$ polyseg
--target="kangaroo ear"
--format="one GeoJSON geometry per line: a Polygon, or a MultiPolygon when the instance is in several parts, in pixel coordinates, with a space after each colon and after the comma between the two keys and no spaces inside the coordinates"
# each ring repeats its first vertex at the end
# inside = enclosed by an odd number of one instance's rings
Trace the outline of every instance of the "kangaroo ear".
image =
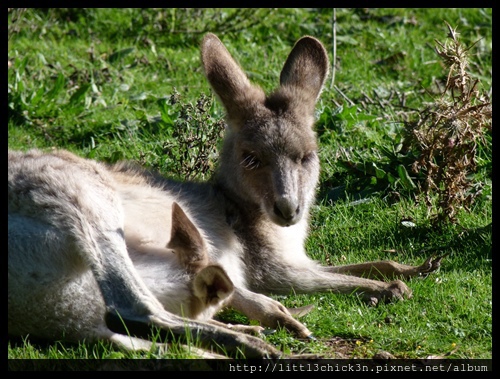
{"type": "Polygon", "coordinates": [[[180,262],[190,271],[197,271],[198,267],[201,267],[207,264],[208,260],[206,249],[203,239],[199,231],[182,209],[175,201],[172,205],[172,215],[171,238],[166,247],[174,250],[180,262]]]}
{"type": "Polygon", "coordinates": [[[321,42],[314,38],[309,36],[305,36],[298,40],[289,55],[285,63],[280,76],[280,83],[282,87],[291,87],[295,93],[300,93],[304,100],[313,101],[313,107],[320,94],[329,69],[329,62],[327,53],[321,42]]]}
{"type": "Polygon", "coordinates": [[[234,289],[234,285],[225,272],[220,266],[216,266],[208,266],[202,269],[196,276],[193,282],[193,290],[194,294],[201,302],[207,306],[210,305],[216,305],[221,301],[231,295],[234,289]]]}
{"type": "Polygon", "coordinates": [[[201,47],[201,58],[206,76],[211,86],[223,104],[228,114],[229,118],[238,118],[245,115],[241,113],[251,108],[252,104],[256,102],[264,103],[265,95],[261,88],[251,84],[246,75],[239,65],[233,58],[217,36],[211,33],[204,36],[201,47]]]}

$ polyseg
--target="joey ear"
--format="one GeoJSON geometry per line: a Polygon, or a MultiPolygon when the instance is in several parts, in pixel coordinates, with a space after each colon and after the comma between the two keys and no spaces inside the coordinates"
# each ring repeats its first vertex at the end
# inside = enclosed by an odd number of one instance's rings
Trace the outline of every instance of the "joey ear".
{"type": "Polygon", "coordinates": [[[220,266],[212,265],[204,268],[195,276],[193,283],[193,291],[196,297],[197,297],[206,305],[215,305],[226,298],[234,292],[234,285],[224,270],[220,266]]]}
{"type": "Polygon", "coordinates": [[[301,93],[305,100],[309,100],[315,102],[319,96],[328,73],[329,65],[328,55],[323,45],[315,38],[309,36],[305,36],[298,40],[289,55],[285,63],[280,76],[280,83],[282,87],[289,87],[294,88],[296,93],[301,93]]]}
{"type": "Polygon", "coordinates": [[[201,265],[206,263],[208,259],[205,245],[202,237],[198,229],[191,221],[179,205],[175,202],[172,203],[172,215],[171,238],[166,247],[175,251],[180,262],[193,271],[201,265]]]}
{"type": "Polygon", "coordinates": [[[237,118],[241,116],[241,112],[244,112],[251,107],[253,102],[264,102],[265,98],[265,94],[261,88],[251,84],[247,76],[242,69],[216,35],[208,32],[203,39],[201,46],[201,58],[206,76],[211,86],[223,104],[230,118],[237,118]]]}

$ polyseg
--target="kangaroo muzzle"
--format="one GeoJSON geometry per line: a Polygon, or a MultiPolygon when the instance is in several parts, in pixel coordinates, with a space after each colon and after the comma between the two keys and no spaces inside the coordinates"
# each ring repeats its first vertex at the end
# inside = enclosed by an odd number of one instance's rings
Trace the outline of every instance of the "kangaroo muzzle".
{"type": "Polygon", "coordinates": [[[299,174],[292,166],[290,162],[284,161],[279,164],[274,177],[274,196],[273,213],[272,217],[275,223],[282,226],[289,226],[297,223],[300,219],[302,214],[301,203],[299,195],[299,174]]]}
{"type": "Polygon", "coordinates": [[[277,199],[274,204],[274,214],[285,222],[287,226],[294,224],[299,218],[300,212],[300,206],[298,201],[296,197],[290,198],[292,197],[286,197],[284,196],[277,199]]]}

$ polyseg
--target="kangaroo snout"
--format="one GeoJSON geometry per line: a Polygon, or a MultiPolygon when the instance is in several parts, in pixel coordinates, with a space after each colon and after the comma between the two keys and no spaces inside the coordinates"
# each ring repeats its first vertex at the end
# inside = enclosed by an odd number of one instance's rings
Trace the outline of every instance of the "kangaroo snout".
{"type": "Polygon", "coordinates": [[[289,226],[296,223],[300,218],[300,211],[301,211],[298,199],[294,198],[288,197],[283,196],[276,200],[274,204],[274,214],[278,217],[283,221],[284,226],[289,226]]]}

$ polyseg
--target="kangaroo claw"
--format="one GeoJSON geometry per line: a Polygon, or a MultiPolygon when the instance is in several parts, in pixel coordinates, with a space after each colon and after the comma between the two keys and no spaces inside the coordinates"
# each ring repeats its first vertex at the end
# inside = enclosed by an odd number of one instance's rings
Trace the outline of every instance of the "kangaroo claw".
{"type": "Polygon", "coordinates": [[[430,273],[435,272],[441,265],[442,260],[450,253],[446,253],[446,254],[439,256],[432,256],[427,259],[419,268],[418,266],[418,275],[423,277],[427,277],[430,273]]]}
{"type": "Polygon", "coordinates": [[[310,312],[314,309],[314,305],[310,304],[302,307],[294,308],[287,308],[290,314],[296,317],[300,317],[304,316],[310,312]]]}

